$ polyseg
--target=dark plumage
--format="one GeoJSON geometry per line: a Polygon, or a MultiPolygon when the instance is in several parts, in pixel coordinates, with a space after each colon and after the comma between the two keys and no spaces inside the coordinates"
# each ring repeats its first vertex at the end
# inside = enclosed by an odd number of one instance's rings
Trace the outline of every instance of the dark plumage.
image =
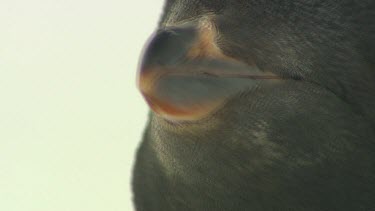
{"type": "Polygon", "coordinates": [[[134,201],[137,211],[202,210],[277,210],[315,211],[375,210],[375,0],[354,1],[350,0],[299,0],[291,1],[269,0],[235,0],[231,1],[195,0],[168,0],[157,32],[148,46],[140,69],[140,88],[151,108],[150,119],[137,155],[133,179],[134,201]]]}

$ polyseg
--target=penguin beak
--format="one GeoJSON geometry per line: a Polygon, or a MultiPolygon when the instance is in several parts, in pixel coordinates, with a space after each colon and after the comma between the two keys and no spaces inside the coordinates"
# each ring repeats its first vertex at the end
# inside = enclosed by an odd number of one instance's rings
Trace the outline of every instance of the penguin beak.
{"type": "Polygon", "coordinates": [[[205,22],[198,24],[164,28],[159,30],[152,35],[149,42],[146,46],[137,77],[137,85],[153,112],[170,121],[195,121],[205,117],[217,110],[232,96],[244,90],[253,88],[261,80],[280,80],[281,78],[273,74],[260,71],[256,66],[246,64],[224,55],[221,50],[217,47],[216,43],[218,36],[214,26],[209,22],[205,22]]]}

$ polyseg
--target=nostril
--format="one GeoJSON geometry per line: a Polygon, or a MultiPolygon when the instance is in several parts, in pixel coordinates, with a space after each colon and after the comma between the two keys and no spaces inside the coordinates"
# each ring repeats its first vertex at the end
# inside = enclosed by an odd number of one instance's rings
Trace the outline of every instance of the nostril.
{"type": "Polygon", "coordinates": [[[150,65],[159,65],[163,66],[168,65],[173,65],[180,61],[185,57],[187,52],[191,47],[195,41],[197,32],[194,28],[190,27],[184,28],[178,28],[169,28],[158,30],[153,36],[152,34],[151,40],[147,46],[146,49],[142,64],[147,66],[150,65]]]}

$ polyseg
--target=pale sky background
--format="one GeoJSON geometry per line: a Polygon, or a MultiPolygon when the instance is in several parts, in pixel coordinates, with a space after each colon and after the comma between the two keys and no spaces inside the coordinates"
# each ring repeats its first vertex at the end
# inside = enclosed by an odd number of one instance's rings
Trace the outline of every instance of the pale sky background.
{"type": "Polygon", "coordinates": [[[140,141],[141,135],[146,122],[147,107],[135,87],[135,77],[138,60],[143,44],[155,28],[162,8],[162,0],[36,0],[0,0],[0,211],[130,211],[134,209],[131,201],[130,180],[135,151],[140,141]]]}

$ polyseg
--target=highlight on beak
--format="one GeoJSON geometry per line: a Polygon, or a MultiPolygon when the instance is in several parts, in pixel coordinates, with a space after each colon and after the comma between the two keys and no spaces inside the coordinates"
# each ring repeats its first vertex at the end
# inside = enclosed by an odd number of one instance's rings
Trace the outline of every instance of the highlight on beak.
{"type": "Polygon", "coordinates": [[[137,85],[153,112],[170,121],[193,121],[201,119],[218,109],[231,96],[240,91],[253,86],[261,79],[274,79],[279,80],[281,78],[270,73],[261,72],[257,67],[248,65],[226,56],[221,51],[216,45],[217,33],[214,26],[209,22],[202,22],[198,24],[178,27],[170,27],[158,30],[151,38],[142,59],[138,74],[137,85]]]}

